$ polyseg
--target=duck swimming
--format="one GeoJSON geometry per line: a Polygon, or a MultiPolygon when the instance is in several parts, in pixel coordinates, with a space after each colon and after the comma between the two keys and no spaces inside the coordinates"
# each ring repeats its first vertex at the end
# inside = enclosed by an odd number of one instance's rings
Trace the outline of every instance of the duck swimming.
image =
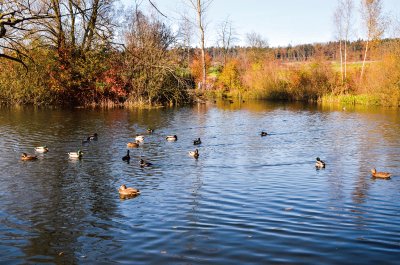
{"type": "Polygon", "coordinates": [[[154,129],[148,128],[147,127],[147,132],[148,134],[152,134],[154,131],[154,129]]]}
{"type": "Polygon", "coordinates": [[[95,133],[91,135],[89,135],[87,139],[91,141],[94,141],[92,140],[97,141],[98,139],[98,135],[99,134],[95,133]]]}
{"type": "Polygon", "coordinates": [[[144,137],[143,135],[136,135],[135,138],[136,142],[137,141],[143,142],[145,138],[144,137]]]}
{"type": "Polygon", "coordinates": [[[37,158],[38,157],[33,155],[29,155],[26,153],[22,153],[21,158],[21,160],[25,161],[32,160],[36,160],[37,158]]]}
{"type": "Polygon", "coordinates": [[[35,151],[39,153],[45,153],[49,151],[50,150],[46,147],[48,146],[38,146],[40,147],[35,147],[35,151]]]}
{"type": "Polygon", "coordinates": [[[127,154],[121,158],[123,159],[121,160],[128,162],[129,164],[130,159],[129,150],[127,150],[127,154]]]}
{"type": "Polygon", "coordinates": [[[140,190],[139,189],[131,188],[127,188],[125,184],[123,185],[121,185],[118,191],[121,196],[135,196],[140,194],[140,190]]]}
{"type": "Polygon", "coordinates": [[[196,159],[198,159],[199,155],[198,149],[194,150],[196,151],[191,151],[189,152],[189,156],[194,157],[196,159]]]}
{"type": "Polygon", "coordinates": [[[269,134],[266,132],[262,131],[261,134],[262,137],[267,136],[269,134]]]}
{"type": "Polygon", "coordinates": [[[136,140],[135,142],[128,142],[127,145],[128,148],[138,148],[139,146],[139,142],[141,142],[136,140]]]}
{"type": "Polygon", "coordinates": [[[90,141],[90,137],[89,136],[85,139],[87,140],[82,140],[82,144],[85,145],[83,144],[88,144],[90,141]]]}
{"type": "Polygon", "coordinates": [[[140,167],[143,167],[141,168],[145,167],[149,167],[153,165],[152,163],[146,162],[142,159],[140,159],[140,167]]]}
{"type": "Polygon", "coordinates": [[[78,152],[69,152],[68,154],[70,159],[71,158],[80,158],[78,159],[82,158],[83,152],[80,150],[76,151],[78,152]]]}
{"type": "Polygon", "coordinates": [[[169,141],[177,141],[177,135],[170,135],[166,137],[166,140],[169,141]]]}
{"type": "Polygon", "coordinates": [[[316,160],[315,168],[316,167],[318,169],[325,168],[325,162],[319,159],[321,158],[317,157],[316,160]]]}
{"type": "Polygon", "coordinates": [[[201,142],[200,138],[194,140],[194,145],[200,145],[201,143],[201,142]]]}
{"type": "Polygon", "coordinates": [[[387,172],[377,172],[375,168],[371,169],[371,171],[372,177],[376,178],[389,179],[391,178],[391,174],[387,172]]]}

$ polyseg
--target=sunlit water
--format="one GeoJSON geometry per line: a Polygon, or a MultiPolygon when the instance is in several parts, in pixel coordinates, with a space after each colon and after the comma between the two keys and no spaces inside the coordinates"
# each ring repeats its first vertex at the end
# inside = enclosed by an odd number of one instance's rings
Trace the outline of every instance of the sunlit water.
{"type": "Polygon", "coordinates": [[[320,107],[260,102],[237,104],[222,103],[175,109],[140,110],[40,110],[29,108],[0,110],[0,263],[11,264],[41,263],[90,264],[267,264],[397,264],[400,256],[400,111],[387,109],[324,109],[320,107]],[[155,128],[154,134],[148,135],[140,148],[131,150],[131,164],[124,163],[121,158],[126,154],[126,143],[133,140],[134,134],[145,132],[148,127],[155,128]],[[141,196],[127,200],[120,200],[117,189],[122,183],[142,190],[141,196]],[[20,161],[21,152],[34,153],[33,147],[46,144],[50,150],[36,161],[20,161]],[[394,176],[389,180],[371,179],[370,172],[371,167],[391,172],[394,176]],[[197,161],[188,156],[188,151],[194,150],[193,140],[199,136],[203,143],[198,148],[201,156],[197,161]],[[99,134],[98,141],[82,146],[80,141],[93,131],[99,134]],[[67,153],[79,148],[84,152],[83,159],[75,161],[69,159],[67,153]],[[317,155],[327,162],[326,170],[316,170],[313,165],[317,155]],[[153,163],[154,167],[141,169],[138,164],[140,158],[153,163]],[[165,135],[178,134],[178,142],[166,142],[165,135]],[[266,137],[259,136],[261,129],[271,134],[266,137]]]}

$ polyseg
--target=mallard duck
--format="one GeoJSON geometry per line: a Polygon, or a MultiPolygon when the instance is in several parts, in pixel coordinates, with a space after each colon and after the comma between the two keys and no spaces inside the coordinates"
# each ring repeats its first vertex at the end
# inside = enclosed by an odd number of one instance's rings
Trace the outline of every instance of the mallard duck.
{"type": "Polygon", "coordinates": [[[147,128],[147,133],[149,134],[151,134],[155,131],[153,129],[149,128],[147,128]]]}
{"type": "Polygon", "coordinates": [[[127,188],[125,184],[123,185],[121,185],[118,191],[121,196],[135,196],[140,194],[140,190],[139,189],[131,188],[127,188]]]}
{"type": "Polygon", "coordinates": [[[131,151],[127,150],[127,154],[121,158],[123,159],[121,160],[128,162],[130,161],[130,157],[129,152],[131,151]]]}
{"type": "Polygon", "coordinates": [[[177,141],[177,135],[170,135],[166,137],[166,140],[169,141],[177,141]]]}
{"type": "Polygon", "coordinates": [[[325,168],[325,162],[323,161],[318,157],[317,156],[316,161],[315,167],[319,169],[324,168],[325,168]]]}
{"type": "Polygon", "coordinates": [[[95,142],[98,138],[98,134],[96,133],[93,134],[88,136],[88,140],[93,141],[91,140],[95,140],[95,142]]]}
{"type": "Polygon", "coordinates": [[[142,159],[140,159],[140,167],[143,167],[141,168],[145,167],[149,167],[153,165],[152,163],[148,162],[146,162],[142,159]]]}
{"type": "Polygon", "coordinates": [[[371,171],[372,177],[376,178],[389,179],[391,176],[391,174],[387,172],[377,172],[375,168],[371,169],[371,171]]]}
{"type": "Polygon", "coordinates": [[[201,143],[201,142],[200,138],[194,140],[194,145],[200,145],[201,143]]]}
{"type": "Polygon", "coordinates": [[[88,144],[90,141],[90,137],[89,136],[85,139],[87,140],[82,140],[82,144],[85,145],[83,144],[88,144]]]}
{"type": "Polygon", "coordinates": [[[35,151],[39,153],[45,153],[49,151],[50,150],[46,147],[48,146],[37,146],[39,147],[35,147],[35,151]]]}
{"type": "Polygon", "coordinates": [[[36,160],[37,158],[38,157],[33,155],[29,155],[26,153],[22,153],[21,158],[21,160],[25,161],[30,160],[36,160]]]}
{"type": "Polygon", "coordinates": [[[268,135],[268,133],[264,131],[263,131],[262,130],[261,135],[263,137],[268,135]]]}
{"type": "Polygon", "coordinates": [[[135,138],[136,142],[137,141],[143,142],[144,140],[144,136],[142,135],[136,135],[135,138]]]}
{"type": "Polygon", "coordinates": [[[70,158],[80,158],[78,159],[82,158],[83,152],[80,150],[76,151],[78,152],[69,152],[68,154],[70,158]]]}
{"type": "Polygon", "coordinates": [[[139,141],[136,140],[135,142],[128,142],[127,145],[128,148],[138,148],[139,146],[139,141]]]}
{"type": "Polygon", "coordinates": [[[194,150],[196,151],[191,151],[189,152],[189,156],[194,157],[196,159],[198,159],[199,155],[198,149],[194,150]]]}

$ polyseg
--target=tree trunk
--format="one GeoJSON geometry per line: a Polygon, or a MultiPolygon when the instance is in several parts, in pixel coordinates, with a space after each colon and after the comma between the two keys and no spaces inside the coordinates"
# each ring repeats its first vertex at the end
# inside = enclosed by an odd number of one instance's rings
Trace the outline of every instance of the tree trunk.
{"type": "Polygon", "coordinates": [[[75,41],[76,43],[75,34],[75,15],[74,13],[72,0],[70,0],[68,1],[69,7],[70,16],[71,22],[71,31],[70,29],[71,45],[74,49],[75,47],[75,41]]]}
{"type": "Polygon", "coordinates": [[[201,87],[203,91],[204,90],[206,86],[206,71],[205,52],[205,38],[204,29],[202,21],[202,9],[201,0],[197,0],[197,11],[199,27],[201,35],[201,51],[202,71],[202,83],[201,87]]]}
{"type": "Polygon", "coordinates": [[[344,78],[346,81],[347,77],[347,39],[345,40],[344,49],[344,78]]]}
{"type": "Polygon", "coordinates": [[[340,52],[340,68],[341,76],[342,86],[344,82],[343,67],[343,62],[342,47],[342,42],[340,38],[339,42],[340,52]]]}
{"type": "Polygon", "coordinates": [[[366,59],[367,55],[369,40],[367,40],[365,50],[363,62],[361,71],[360,80],[360,84],[361,82],[362,81],[364,72],[365,64],[366,59]]]}

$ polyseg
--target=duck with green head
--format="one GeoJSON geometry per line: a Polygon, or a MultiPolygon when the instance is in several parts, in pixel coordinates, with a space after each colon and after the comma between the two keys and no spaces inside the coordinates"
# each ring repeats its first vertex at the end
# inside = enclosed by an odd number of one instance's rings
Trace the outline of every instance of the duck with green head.
{"type": "Polygon", "coordinates": [[[78,152],[70,152],[68,153],[69,157],[69,158],[78,159],[82,158],[83,152],[80,150],[76,151],[78,152]]]}
{"type": "Polygon", "coordinates": [[[189,156],[194,157],[192,158],[198,159],[199,155],[199,153],[198,149],[195,149],[195,151],[191,151],[189,152],[189,156]]]}
{"type": "Polygon", "coordinates": [[[50,150],[46,147],[48,146],[37,146],[39,147],[35,147],[35,151],[39,153],[45,153],[49,151],[50,150]]]}
{"type": "Polygon", "coordinates": [[[129,163],[130,159],[130,155],[129,152],[131,151],[127,150],[127,154],[126,155],[122,157],[122,160],[129,163]]]}
{"type": "Polygon", "coordinates": [[[177,135],[168,135],[170,136],[166,136],[166,140],[169,141],[177,141],[177,135]]]}
{"type": "Polygon", "coordinates": [[[318,157],[317,156],[316,161],[315,167],[318,169],[326,168],[325,167],[326,163],[323,161],[318,157]]]}

